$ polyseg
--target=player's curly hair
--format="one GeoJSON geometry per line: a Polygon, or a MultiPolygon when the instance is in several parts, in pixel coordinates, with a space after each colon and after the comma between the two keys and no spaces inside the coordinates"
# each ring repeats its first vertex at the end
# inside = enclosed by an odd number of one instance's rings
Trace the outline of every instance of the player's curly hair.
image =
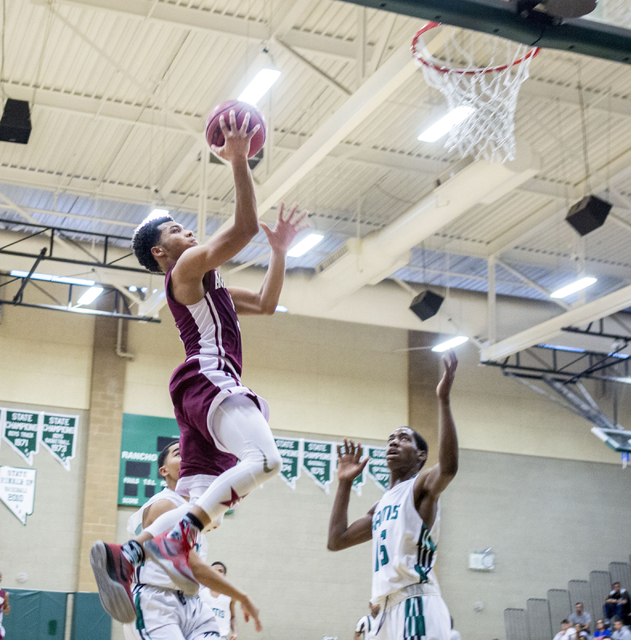
{"type": "Polygon", "coordinates": [[[160,267],[151,252],[151,249],[158,244],[161,232],[158,227],[165,222],[174,221],[170,214],[157,217],[148,217],[137,227],[133,235],[131,243],[133,251],[139,263],[148,270],[154,273],[162,273],[160,267]]]}

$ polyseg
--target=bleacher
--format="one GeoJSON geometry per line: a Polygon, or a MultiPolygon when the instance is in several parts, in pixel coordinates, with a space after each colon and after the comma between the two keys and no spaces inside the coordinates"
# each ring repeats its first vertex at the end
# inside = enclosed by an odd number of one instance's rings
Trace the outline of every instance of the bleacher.
{"type": "Polygon", "coordinates": [[[576,602],[583,602],[585,611],[591,614],[594,623],[599,618],[603,617],[603,605],[611,589],[611,583],[619,581],[626,590],[631,590],[631,555],[630,563],[620,562],[609,563],[608,571],[592,571],[589,576],[589,580],[570,580],[566,589],[550,589],[547,593],[547,598],[529,598],[525,608],[506,608],[504,613],[506,640],[551,640],[560,629],[561,620],[568,618],[573,611],[576,602]]]}

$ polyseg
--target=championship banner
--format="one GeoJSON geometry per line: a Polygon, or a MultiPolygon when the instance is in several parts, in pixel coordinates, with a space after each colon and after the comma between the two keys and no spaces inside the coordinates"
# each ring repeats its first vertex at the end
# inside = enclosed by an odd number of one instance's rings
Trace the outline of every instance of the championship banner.
{"type": "Polygon", "coordinates": [[[282,467],[280,476],[291,489],[295,490],[296,486],[296,480],[300,477],[301,447],[301,439],[275,437],[275,441],[282,459],[282,467]]]}
{"type": "Polygon", "coordinates": [[[386,449],[383,447],[374,447],[368,446],[366,449],[367,455],[371,458],[366,468],[368,476],[384,491],[388,489],[390,478],[390,472],[387,466],[386,459],[386,449]]]}
{"type": "Polygon", "coordinates": [[[358,496],[362,496],[362,488],[366,481],[366,468],[364,468],[361,474],[354,479],[352,484],[352,488],[358,496]]]}
{"type": "Polygon", "coordinates": [[[334,457],[335,444],[330,442],[317,441],[304,439],[303,444],[303,453],[302,466],[311,478],[328,494],[329,492],[329,486],[333,479],[334,457]]]}
{"type": "Polygon", "coordinates": [[[33,463],[33,456],[39,452],[39,439],[38,435],[40,426],[39,421],[40,416],[39,412],[35,412],[23,410],[6,409],[3,413],[2,432],[3,438],[8,442],[12,449],[22,457],[31,467],[33,463]]]}
{"type": "Polygon", "coordinates": [[[33,514],[36,474],[36,469],[26,469],[7,466],[0,466],[0,499],[19,520],[24,525],[26,525],[26,516],[33,514]]]}
{"type": "Polygon", "coordinates": [[[41,433],[41,441],[44,446],[62,465],[68,471],[70,471],[70,461],[75,457],[76,451],[76,443],[78,427],[78,416],[72,416],[57,414],[44,413],[43,417],[41,433]]]}

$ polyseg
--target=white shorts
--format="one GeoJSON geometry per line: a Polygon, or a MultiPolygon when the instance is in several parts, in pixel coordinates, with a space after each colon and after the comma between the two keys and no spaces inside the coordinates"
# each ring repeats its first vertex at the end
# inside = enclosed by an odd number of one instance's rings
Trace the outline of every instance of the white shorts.
{"type": "Polygon", "coordinates": [[[125,632],[126,638],[140,638],[144,640],[199,640],[213,638],[219,639],[219,629],[212,610],[197,596],[185,596],[180,592],[152,587],[147,585],[136,585],[133,590],[137,614],[137,619],[135,625],[125,625],[125,632]],[[136,633],[131,633],[130,626],[136,633]]]}
{"type": "Polygon", "coordinates": [[[442,597],[438,595],[413,596],[385,610],[383,622],[379,621],[380,627],[377,636],[378,640],[449,640],[451,625],[450,613],[442,597]]]}

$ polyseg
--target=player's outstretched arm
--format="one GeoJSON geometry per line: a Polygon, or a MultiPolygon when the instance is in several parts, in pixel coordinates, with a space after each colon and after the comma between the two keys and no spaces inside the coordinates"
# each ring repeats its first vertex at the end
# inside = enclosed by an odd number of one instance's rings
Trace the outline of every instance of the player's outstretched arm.
{"type": "Polygon", "coordinates": [[[235,600],[231,599],[229,607],[230,615],[230,633],[229,640],[237,640],[238,636],[238,627],[237,618],[235,612],[235,600]]]}
{"type": "Polygon", "coordinates": [[[232,167],[235,186],[235,217],[232,226],[212,237],[205,243],[197,247],[193,247],[184,252],[174,268],[173,275],[180,282],[198,282],[208,270],[217,268],[232,258],[244,248],[259,231],[254,184],[248,163],[248,154],[251,140],[258,130],[259,124],[247,133],[250,116],[249,112],[245,115],[242,126],[238,129],[234,111],[229,112],[229,128],[222,115],[220,119],[220,125],[225,141],[222,147],[213,146],[212,150],[216,155],[230,163],[232,167]]]}
{"type": "Polygon", "coordinates": [[[260,290],[256,292],[245,289],[232,287],[228,288],[234,303],[237,313],[241,315],[270,315],[274,313],[278,304],[284,281],[287,251],[295,237],[304,229],[308,227],[307,217],[308,211],[299,211],[297,203],[291,210],[286,211],[284,203],[280,204],[277,222],[272,230],[264,223],[259,224],[267,236],[271,250],[271,255],[269,267],[260,290]]]}
{"type": "Polygon", "coordinates": [[[440,425],[438,463],[426,472],[419,474],[415,483],[415,497],[418,499],[425,495],[436,498],[440,495],[454,478],[458,470],[458,446],[457,433],[450,406],[450,394],[453,383],[458,362],[454,352],[450,350],[443,357],[445,371],[436,391],[439,403],[439,421],[440,425]]]}
{"type": "Polygon", "coordinates": [[[199,583],[216,592],[223,593],[241,604],[245,621],[248,622],[252,617],[257,633],[263,629],[259,619],[259,611],[249,597],[231,584],[224,576],[202,561],[198,554],[191,550],[189,557],[189,564],[195,578],[199,583]]]}
{"type": "Polygon", "coordinates": [[[338,551],[370,540],[372,536],[372,518],[374,507],[365,515],[348,526],[348,507],[352,485],[354,478],[360,475],[368,462],[368,457],[361,462],[362,450],[361,443],[356,445],[351,441],[344,439],[344,452],[338,444],[338,487],[330,519],[327,548],[332,551],[338,551]]]}

